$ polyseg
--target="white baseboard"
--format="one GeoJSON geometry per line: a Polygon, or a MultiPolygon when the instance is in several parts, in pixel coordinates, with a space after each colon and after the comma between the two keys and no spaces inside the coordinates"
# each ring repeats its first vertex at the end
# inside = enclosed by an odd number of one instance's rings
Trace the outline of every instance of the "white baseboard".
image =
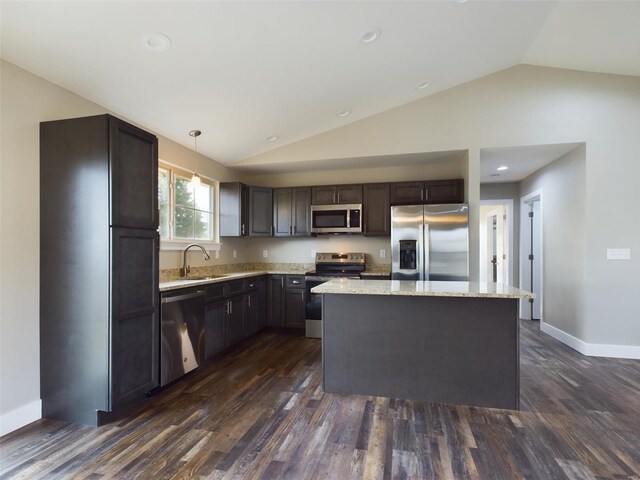
{"type": "Polygon", "coordinates": [[[640,359],[640,346],[617,345],[588,343],[561,330],[547,323],[540,322],[540,329],[546,333],[584,355],[589,356],[606,357],[630,359],[640,359]]]}
{"type": "Polygon", "coordinates": [[[42,402],[40,399],[26,405],[0,415],[0,437],[42,418],[42,402]]]}

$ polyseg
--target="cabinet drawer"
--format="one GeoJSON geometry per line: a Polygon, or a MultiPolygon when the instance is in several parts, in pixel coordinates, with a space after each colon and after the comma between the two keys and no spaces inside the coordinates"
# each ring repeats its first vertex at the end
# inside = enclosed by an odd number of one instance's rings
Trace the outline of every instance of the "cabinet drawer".
{"type": "Polygon", "coordinates": [[[208,302],[220,300],[224,298],[224,291],[225,283],[217,283],[219,284],[214,284],[206,286],[206,301],[208,302]]]}
{"type": "Polygon", "coordinates": [[[286,288],[304,288],[305,285],[304,280],[304,276],[302,275],[287,275],[286,278],[286,288]]]}
{"type": "Polygon", "coordinates": [[[244,279],[243,284],[243,291],[252,291],[257,289],[258,281],[258,277],[254,277],[250,278],[244,279]]]}
{"type": "Polygon", "coordinates": [[[225,288],[224,293],[225,297],[229,297],[243,292],[244,286],[244,281],[241,279],[237,280],[229,281],[224,284],[225,288]]]}

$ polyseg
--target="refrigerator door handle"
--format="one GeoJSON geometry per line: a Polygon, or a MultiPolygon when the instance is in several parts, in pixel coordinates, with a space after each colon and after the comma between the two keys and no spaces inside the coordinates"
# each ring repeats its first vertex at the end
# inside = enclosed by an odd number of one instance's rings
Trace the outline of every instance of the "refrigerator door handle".
{"type": "Polygon", "coordinates": [[[429,262],[430,258],[429,254],[430,252],[430,233],[429,224],[425,222],[424,225],[424,242],[423,240],[424,248],[424,269],[423,267],[424,275],[424,280],[429,282],[430,276],[429,268],[430,264],[429,262]]]}

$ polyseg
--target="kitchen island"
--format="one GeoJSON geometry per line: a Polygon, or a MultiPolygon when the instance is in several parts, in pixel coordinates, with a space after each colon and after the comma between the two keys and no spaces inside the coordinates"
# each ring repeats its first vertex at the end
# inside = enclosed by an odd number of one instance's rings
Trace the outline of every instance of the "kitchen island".
{"type": "Polygon", "coordinates": [[[323,295],[323,383],[325,392],[369,395],[496,408],[519,409],[519,356],[518,299],[534,297],[531,293],[498,283],[362,280],[335,279],[315,287],[311,292],[323,295]]]}

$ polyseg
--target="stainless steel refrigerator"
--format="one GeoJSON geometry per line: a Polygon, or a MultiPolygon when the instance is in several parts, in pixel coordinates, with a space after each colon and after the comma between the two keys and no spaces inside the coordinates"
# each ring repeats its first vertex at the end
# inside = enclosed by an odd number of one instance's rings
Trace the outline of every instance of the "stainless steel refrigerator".
{"type": "Polygon", "coordinates": [[[469,270],[468,253],[468,204],[443,204],[441,205],[412,205],[391,207],[391,233],[392,279],[399,280],[464,281],[468,281],[469,270]]]}

